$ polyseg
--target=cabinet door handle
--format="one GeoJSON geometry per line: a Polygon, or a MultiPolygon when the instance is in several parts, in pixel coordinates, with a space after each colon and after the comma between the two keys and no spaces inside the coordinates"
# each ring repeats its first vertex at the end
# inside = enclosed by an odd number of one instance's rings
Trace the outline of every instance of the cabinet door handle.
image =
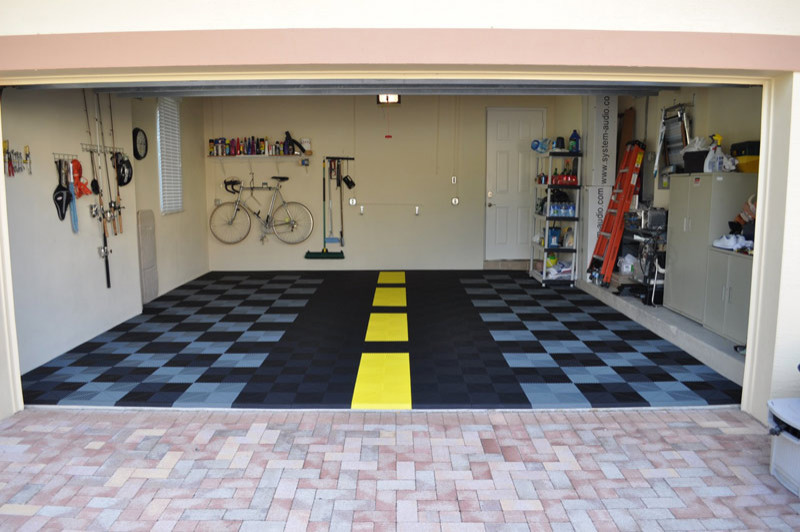
{"type": "Polygon", "coordinates": [[[689,220],[685,217],[684,216],[683,223],[683,231],[686,232],[687,232],[687,220],[689,220]]]}
{"type": "Polygon", "coordinates": [[[728,296],[727,300],[728,304],[730,304],[732,299],[732,286],[729,286],[728,289],[728,296]]]}

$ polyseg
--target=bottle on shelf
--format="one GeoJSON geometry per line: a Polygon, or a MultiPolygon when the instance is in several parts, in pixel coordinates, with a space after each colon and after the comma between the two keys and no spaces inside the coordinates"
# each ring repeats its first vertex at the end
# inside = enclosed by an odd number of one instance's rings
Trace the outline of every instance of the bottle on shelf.
{"type": "MultiPolygon", "coordinates": [[[[568,227],[562,239],[562,247],[567,248],[574,248],[575,245],[574,234],[572,227],[568,227]]],[[[574,204],[573,207],[574,210],[574,204]]]]}
{"type": "Polygon", "coordinates": [[[569,152],[576,153],[580,152],[580,136],[575,128],[569,138],[569,152]]]}

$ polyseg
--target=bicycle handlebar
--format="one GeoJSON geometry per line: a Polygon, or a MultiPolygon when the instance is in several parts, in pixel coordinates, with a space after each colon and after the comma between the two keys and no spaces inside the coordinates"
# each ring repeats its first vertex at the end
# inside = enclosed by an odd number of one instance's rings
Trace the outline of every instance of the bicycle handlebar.
{"type": "Polygon", "coordinates": [[[251,181],[251,186],[242,186],[242,181],[237,178],[226,179],[223,181],[225,190],[230,193],[235,195],[240,193],[241,190],[273,190],[280,187],[280,182],[283,181],[288,180],[288,177],[277,176],[273,176],[273,179],[279,179],[275,186],[271,186],[264,182],[259,186],[253,186],[251,181]]]}
{"type": "Polygon", "coordinates": [[[224,179],[224,187],[226,191],[232,194],[238,194],[241,189],[241,181],[237,179],[224,179]],[[238,189],[235,187],[239,187],[238,189]]]}

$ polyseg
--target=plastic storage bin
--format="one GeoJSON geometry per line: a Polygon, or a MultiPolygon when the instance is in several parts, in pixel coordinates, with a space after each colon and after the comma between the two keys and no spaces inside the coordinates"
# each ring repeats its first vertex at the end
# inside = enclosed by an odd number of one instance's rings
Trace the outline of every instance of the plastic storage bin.
{"type": "Polygon", "coordinates": [[[737,168],[740,172],[749,173],[757,173],[759,164],[759,156],[743,155],[741,156],[737,156],[738,164],[737,168]]]}
{"type": "Polygon", "coordinates": [[[731,144],[731,155],[735,157],[746,156],[760,156],[760,141],[745,141],[731,144]]]}
{"type": "Polygon", "coordinates": [[[800,496],[800,398],[789,398],[787,399],[776,399],[768,401],[770,434],[773,434],[771,449],[770,472],[778,481],[794,494],[800,496]]]}

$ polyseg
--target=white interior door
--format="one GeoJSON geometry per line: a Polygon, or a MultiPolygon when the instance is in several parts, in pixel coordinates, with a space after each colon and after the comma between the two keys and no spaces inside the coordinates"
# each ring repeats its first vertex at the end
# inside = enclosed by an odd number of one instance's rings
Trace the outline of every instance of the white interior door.
{"type": "Polygon", "coordinates": [[[485,260],[524,259],[530,258],[532,197],[530,188],[534,170],[534,154],[530,146],[532,140],[543,136],[545,124],[545,109],[514,109],[488,108],[487,113],[486,226],[485,260]]]}

